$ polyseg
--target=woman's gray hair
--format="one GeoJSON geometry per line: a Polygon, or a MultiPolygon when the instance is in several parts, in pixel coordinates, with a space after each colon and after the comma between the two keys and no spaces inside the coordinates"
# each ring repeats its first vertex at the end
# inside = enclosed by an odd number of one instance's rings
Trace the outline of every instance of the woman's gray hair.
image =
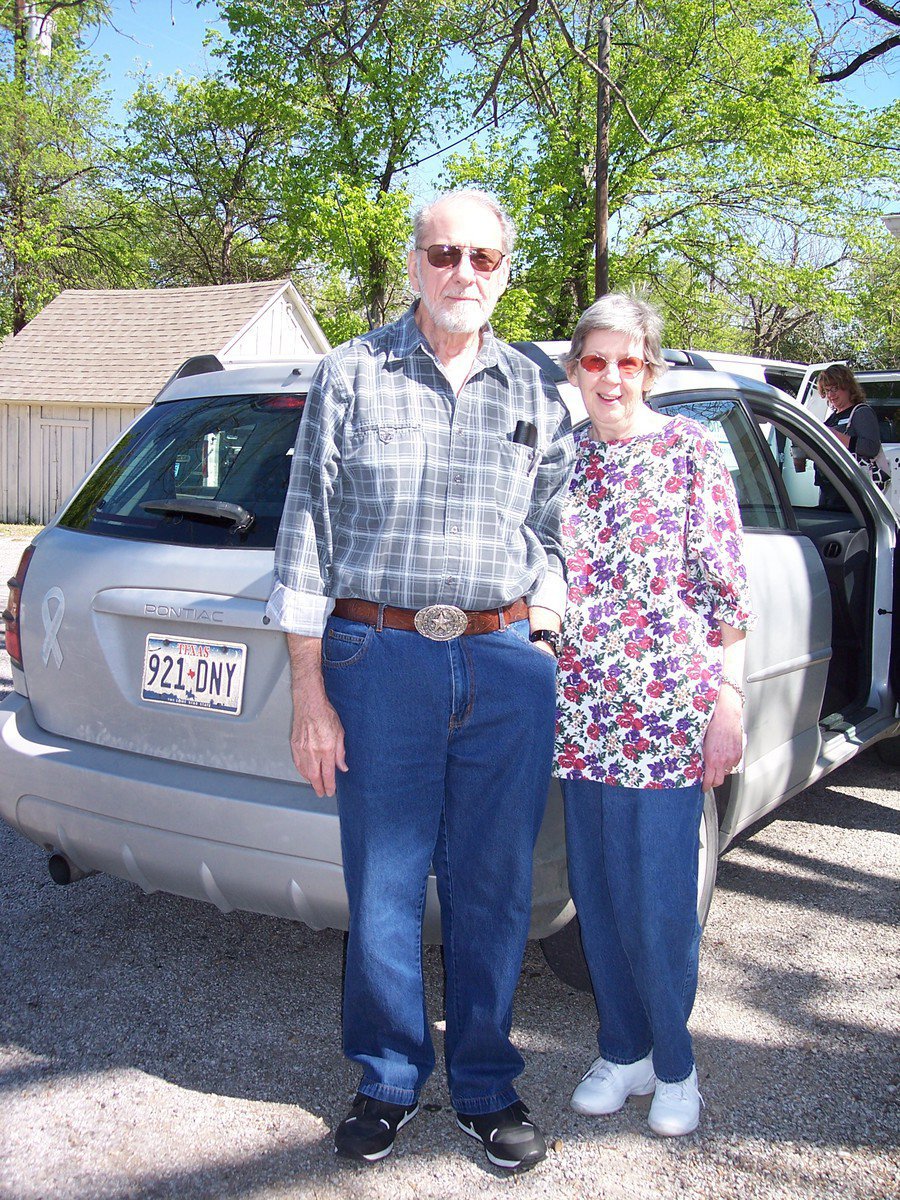
{"type": "Polygon", "coordinates": [[[494,195],[483,190],[468,188],[459,188],[440,194],[416,212],[413,219],[413,248],[420,247],[432,212],[437,205],[449,200],[465,200],[479,204],[490,211],[497,219],[501,227],[501,249],[504,255],[508,256],[512,254],[516,238],[515,223],[494,195]]]}
{"type": "Polygon", "coordinates": [[[600,298],[582,314],[573,332],[570,347],[562,362],[568,372],[582,356],[587,338],[593,331],[606,331],[623,334],[643,344],[642,356],[647,366],[647,377],[645,391],[668,370],[668,366],[663,357],[661,344],[663,322],[660,313],[649,303],[633,294],[609,293],[600,298]]]}

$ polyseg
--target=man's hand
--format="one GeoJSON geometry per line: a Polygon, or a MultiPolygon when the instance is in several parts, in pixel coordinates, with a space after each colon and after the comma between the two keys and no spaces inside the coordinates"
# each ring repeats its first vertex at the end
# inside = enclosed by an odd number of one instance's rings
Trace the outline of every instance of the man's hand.
{"type": "Polygon", "coordinates": [[[537,641],[532,644],[538,649],[556,660],[556,656],[552,648],[548,643],[541,641],[537,641]]]}
{"type": "MultiPolygon", "coordinates": [[[[529,611],[529,621],[531,631],[544,629],[559,633],[561,626],[561,620],[558,614],[551,610],[540,606],[530,606],[529,611]]],[[[556,655],[548,642],[537,641],[532,644],[544,653],[548,654],[555,659],[556,655]]]]}
{"type": "Polygon", "coordinates": [[[347,771],[343,727],[325,692],[321,666],[321,641],[317,638],[287,634],[291,668],[291,686],[293,710],[291,741],[292,757],[298,772],[308,780],[318,796],[334,796],[336,788],[336,770],[347,771]]]}

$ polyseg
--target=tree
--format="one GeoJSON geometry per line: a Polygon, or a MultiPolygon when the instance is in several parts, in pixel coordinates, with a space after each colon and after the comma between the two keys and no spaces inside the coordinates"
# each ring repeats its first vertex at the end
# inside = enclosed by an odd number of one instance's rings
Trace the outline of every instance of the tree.
{"type": "Polygon", "coordinates": [[[264,90],[247,90],[216,76],[200,79],[170,78],[164,86],[142,81],[128,106],[127,146],[121,157],[123,175],[138,207],[140,228],[147,242],[155,281],[167,285],[210,285],[276,277],[290,272],[293,259],[278,246],[284,240],[275,180],[287,146],[279,125],[279,106],[270,104],[264,90]]]}
{"type": "Polygon", "coordinates": [[[845,303],[839,285],[863,225],[872,224],[872,207],[896,185],[898,166],[887,116],[870,118],[842,102],[834,89],[820,87],[810,69],[811,25],[808,8],[794,0],[746,0],[740,7],[710,6],[700,0],[654,0],[600,5],[589,0],[532,0],[526,22],[519,2],[495,8],[484,19],[480,73],[472,87],[509,115],[489,150],[455,158],[447,177],[494,186],[514,208],[522,224],[525,261],[517,286],[533,298],[529,322],[546,336],[565,336],[592,293],[596,144],[597,40],[602,15],[611,22],[610,204],[613,286],[648,285],[663,298],[672,331],[692,326],[698,309],[716,313],[719,323],[731,312],[747,349],[770,350],[796,334],[798,310],[815,313],[824,302],[836,321],[845,303]],[[761,299],[752,322],[740,319],[751,296],[761,299]]]}
{"type": "Polygon", "coordinates": [[[291,137],[291,150],[281,174],[279,204],[285,218],[285,248],[298,260],[314,259],[332,269],[332,284],[354,294],[348,307],[329,335],[345,336],[366,326],[351,310],[365,311],[368,324],[377,325],[392,317],[406,298],[404,242],[408,234],[411,195],[406,165],[442,135],[458,116],[459,74],[452,61],[450,34],[454,0],[380,0],[373,5],[363,0],[327,0],[286,5],[277,0],[227,0],[221,10],[229,25],[231,40],[225,51],[230,74],[280,98],[282,127],[291,137]]]}
{"type": "Polygon", "coordinates": [[[817,3],[808,0],[810,12],[818,34],[811,44],[811,67],[820,83],[839,82],[865,69],[872,63],[900,48],[900,6],[879,0],[821,0],[817,3]]]}
{"type": "Polygon", "coordinates": [[[108,284],[132,277],[137,269],[137,252],[126,234],[130,215],[116,189],[105,144],[105,105],[99,94],[100,73],[87,62],[78,42],[85,23],[101,18],[104,6],[90,3],[44,4],[28,26],[24,4],[17,0],[11,19],[0,30],[0,331],[19,331],[35,312],[63,286],[78,284],[108,284]]]}

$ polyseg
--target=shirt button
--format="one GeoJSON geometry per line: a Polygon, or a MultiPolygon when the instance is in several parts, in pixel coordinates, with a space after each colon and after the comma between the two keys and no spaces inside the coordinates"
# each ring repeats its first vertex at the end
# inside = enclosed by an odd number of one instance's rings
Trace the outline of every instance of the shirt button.
{"type": "Polygon", "coordinates": [[[444,580],[448,584],[453,584],[457,581],[456,578],[457,577],[449,576],[444,580]]]}
{"type": "Polygon", "coordinates": [[[449,532],[453,534],[457,534],[459,531],[459,527],[456,525],[452,525],[450,528],[449,532]]]}
{"type": "Polygon", "coordinates": [[[454,483],[458,484],[462,482],[462,476],[459,474],[455,474],[453,478],[454,483]]]}

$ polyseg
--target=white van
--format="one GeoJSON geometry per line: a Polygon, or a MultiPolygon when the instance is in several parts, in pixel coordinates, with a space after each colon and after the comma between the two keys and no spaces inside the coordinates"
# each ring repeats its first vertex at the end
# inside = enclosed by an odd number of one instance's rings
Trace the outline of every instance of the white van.
{"type": "MultiPolygon", "coordinates": [[[[703,350],[691,352],[702,356],[713,369],[731,374],[766,382],[791,396],[796,397],[806,381],[811,368],[806,364],[796,362],[703,350]]],[[[813,369],[821,369],[825,364],[816,364],[813,369]]]]}

